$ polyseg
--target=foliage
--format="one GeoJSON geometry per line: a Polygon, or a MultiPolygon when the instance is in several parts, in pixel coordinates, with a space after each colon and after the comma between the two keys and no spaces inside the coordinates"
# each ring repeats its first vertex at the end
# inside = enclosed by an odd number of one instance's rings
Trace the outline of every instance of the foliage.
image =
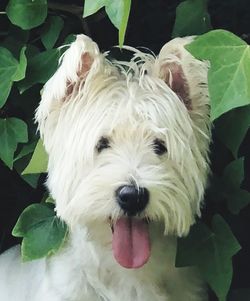
{"type": "Polygon", "coordinates": [[[192,228],[188,237],[180,240],[178,247],[176,259],[176,266],[179,267],[194,265],[198,266],[204,277],[214,290],[221,301],[225,300],[226,298],[231,281],[233,272],[232,265],[232,256],[236,254],[240,250],[240,246],[226,223],[221,216],[215,215],[212,220],[211,230],[204,223],[198,223],[192,228]]]}
{"type": "MultiPolygon", "coordinates": [[[[250,124],[250,52],[248,44],[238,36],[226,30],[212,30],[212,24],[208,6],[211,0],[184,0],[176,7],[176,17],[172,33],[173,37],[186,35],[201,34],[186,48],[198,59],[210,61],[210,67],[208,77],[211,100],[211,119],[215,122],[214,137],[223,147],[222,156],[227,153],[228,159],[218,172],[213,161],[211,182],[207,195],[207,203],[213,203],[212,211],[193,227],[188,237],[179,240],[176,261],[176,266],[185,266],[196,265],[220,301],[226,301],[233,275],[232,258],[241,248],[230,228],[230,218],[235,218],[250,202],[250,194],[244,186],[245,170],[245,154],[239,151],[244,143],[250,124]]],[[[5,32],[0,30],[0,158],[10,169],[14,169],[24,181],[33,187],[37,187],[40,175],[47,171],[47,157],[37,134],[33,119],[34,111],[38,104],[42,86],[56,70],[59,58],[65,48],[59,47],[74,41],[75,27],[71,24],[79,23],[85,33],[88,33],[87,19],[94,23],[99,18],[109,18],[114,26],[119,30],[119,46],[123,45],[131,7],[131,0],[110,1],[106,0],[86,0],[83,7],[60,4],[44,0],[10,0],[5,9],[7,16],[0,14],[8,26],[5,32]]],[[[54,216],[53,204],[43,202],[39,204],[33,204],[25,209],[13,230],[13,235],[23,238],[22,249],[24,261],[53,254],[60,248],[66,239],[67,227],[54,216]]],[[[248,300],[249,289],[244,290],[234,290],[229,293],[228,301],[248,300]]],[[[165,18],[168,12],[161,10],[161,19],[165,18]]]]}
{"type": "Polygon", "coordinates": [[[1,119],[0,122],[0,144],[1,148],[0,153],[1,158],[8,167],[12,168],[13,164],[13,156],[19,142],[25,143],[28,139],[27,134],[27,127],[26,123],[19,119],[15,118],[7,118],[5,119],[1,119]]]}
{"type": "Polygon", "coordinates": [[[209,89],[211,100],[211,118],[214,120],[232,109],[250,104],[250,66],[248,63],[250,59],[250,48],[247,43],[232,33],[220,30],[215,30],[203,35],[198,38],[190,45],[186,48],[196,57],[205,60],[209,60],[211,64],[208,76],[209,89]],[[239,98],[239,90],[241,94],[239,98]]]}
{"type": "Polygon", "coordinates": [[[63,244],[66,238],[67,234],[67,229],[66,225],[55,216],[54,211],[54,205],[50,203],[43,204],[35,204],[31,205],[25,209],[19,218],[12,232],[13,235],[17,237],[23,237],[22,246],[22,257],[24,261],[27,261],[51,255],[57,252],[63,244]]]}
{"type": "Polygon", "coordinates": [[[128,21],[129,13],[130,12],[131,0],[118,0],[114,1],[102,0],[94,1],[90,0],[86,0],[85,3],[84,8],[84,12],[83,17],[86,17],[91,15],[97,12],[100,8],[105,7],[105,10],[109,18],[113,24],[119,31],[119,45],[122,46],[124,42],[125,34],[128,21]]]}
{"type": "Polygon", "coordinates": [[[188,0],[183,2],[177,7],[176,12],[176,18],[175,23],[172,34],[172,38],[176,37],[196,34],[196,35],[204,33],[211,29],[211,24],[210,17],[207,10],[207,0],[188,0]],[[185,20],[185,22],[182,21],[185,20]]]}
{"type": "Polygon", "coordinates": [[[48,161],[47,154],[43,146],[43,143],[41,139],[39,139],[34,150],[33,154],[29,163],[22,173],[23,174],[33,174],[46,173],[47,171],[47,167],[48,161]]]}
{"type": "Polygon", "coordinates": [[[12,23],[19,26],[23,29],[25,30],[33,28],[43,23],[46,18],[47,14],[47,0],[10,0],[6,9],[7,14],[12,23]]]}

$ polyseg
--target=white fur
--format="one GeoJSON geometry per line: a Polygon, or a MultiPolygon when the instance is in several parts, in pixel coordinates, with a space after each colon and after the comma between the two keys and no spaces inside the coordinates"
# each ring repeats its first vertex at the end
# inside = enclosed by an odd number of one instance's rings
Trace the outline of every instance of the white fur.
{"type": "Polygon", "coordinates": [[[184,45],[191,42],[192,38],[176,39],[166,44],[157,58],[134,49],[134,58],[130,63],[120,62],[109,62],[90,38],[80,35],[63,56],[59,69],[44,87],[42,99],[36,114],[40,132],[49,155],[48,178],[47,184],[51,194],[56,201],[56,211],[58,216],[68,223],[70,231],[70,238],[66,245],[56,255],[49,258],[21,264],[19,247],[12,248],[0,257],[0,301],[95,301],[99,300],[112,301],[207,301],[202,280],[193,268],[175,268],[176,236],[186,235],[199,214],[208,174],[208,151],[210,139],[209,105],[207,86],[207,64],[196,60],[185,50],[184,45]],[[112,236],[109,224],[109,217],[114,221],[123,214],[114,198],[114,192],[120,185],[127,185],[132,183],[148,189],[150,193],[149,204],[140,216],[150,220],[150,232],[152,252],[149,262],[137,270],[127,270],[118,265],[112,254],[111,240],[112,236]],[[161,78],[161,67],[169,62],[179,64],[182,68],[189,88],[192,108],[188,110],[182,101],[161,78]],[[163,140],[169,152],[161,156],[155,155],[152,144],[155,138],[163,140]],[[98,154],[95,147],[102,135],[110,138],[111,147],[98,154]],[[89,71],[79,76],[79,70],[84,64],[81,57],[85,52],[93,62],[89,71]],[[67,88],[70,84],[73,88],[69,93],[67,88]]]}

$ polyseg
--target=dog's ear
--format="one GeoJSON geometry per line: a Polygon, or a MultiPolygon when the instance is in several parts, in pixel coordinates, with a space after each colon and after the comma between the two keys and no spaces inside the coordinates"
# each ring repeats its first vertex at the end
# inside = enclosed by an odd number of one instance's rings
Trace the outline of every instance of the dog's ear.
{"type": "Polygon", "coordinates": [[[188,109],[191,109],[191,105],[190,94],[188,83],[183,70],[181,63],[177,61],[169,61],[163,63],[160,68],[159,73],[160,78],[164,80],[169,87],[174,91],[183,102],[188,109]]]}
{"type": "Polygon", "coordinates": [[[85,83],[92,68],[97,68],[98,65],[103,57],[99,50],[98,45],[85,35],[81,34],[76,37],[76,39],[64,53],[59,62],[59,67],[56,72],[45,85],[42,91],[41,101],[36,113],[36,120],[38,123],[40,132],[43,135],[45,124],[50,115],[53,116],[53,123],[56,123],[56,118],[63,104],[72,100],[74,96],[85,83]]]}
{"type": "Polygon", "coordinates": [[[172,89],[183,103],[184,103],[188,110],[192,110],[191,91],[189,74],[188,73],[192,67],[192,63],[195,59],[191,56],[184,47],[187,44],[191,42],[193,38],[187,37],[189,38],[178,38],[173,40],[169,42],[163,46],[156,61],[155,71],[160,78],[172,89]]]}

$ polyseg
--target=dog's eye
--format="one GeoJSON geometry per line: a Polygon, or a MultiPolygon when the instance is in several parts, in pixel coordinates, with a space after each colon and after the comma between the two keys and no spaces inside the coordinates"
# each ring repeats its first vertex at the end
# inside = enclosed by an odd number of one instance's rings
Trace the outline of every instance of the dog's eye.
{"type": "Polygon", "coordinates": [[[160,155],[162,155],[167,152],[167,149],[163,140],[159,139],[155,139],[153,143],[153,147],[155,154],[160,155]]]}
{"type": "Polygon", "coordinates": [[[102,150],[110,147],[110,143],[108,138],[106,137],[101,137],[101,138],[98,142],[96,148],[98,153],[100,153],[102,150]]]}

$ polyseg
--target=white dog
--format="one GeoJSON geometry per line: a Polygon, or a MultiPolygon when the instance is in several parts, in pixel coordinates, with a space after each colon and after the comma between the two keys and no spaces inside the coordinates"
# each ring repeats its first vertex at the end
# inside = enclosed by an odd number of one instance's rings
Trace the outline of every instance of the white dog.
{"type": "Polygon", "coordinates": [[[129,62],[110,62],[91,39],[83,35],[79,35],[62,57],[59,69],[45,86],[36,116],[45,147],[49,155],[48,176],[48,187],[52,196],[56,201],[56,214],[69,225],[70,232],[69,241],[57,254],[51,257],[26,263],[21,263],[19,246],[9,250],[0,257],[0,301],[195,301],[207,300],[203,282],[194,268],[175,268],[176,237],[186,236],[200,211],[209,168],[208,153],[210,138],[209,103],[207,84],[208,65],[195,59],[185,50],[184,45],[191,42],[192,38],[176,39],[166,44],[157,58],[134,49],[134,58],[129,62]]]}

